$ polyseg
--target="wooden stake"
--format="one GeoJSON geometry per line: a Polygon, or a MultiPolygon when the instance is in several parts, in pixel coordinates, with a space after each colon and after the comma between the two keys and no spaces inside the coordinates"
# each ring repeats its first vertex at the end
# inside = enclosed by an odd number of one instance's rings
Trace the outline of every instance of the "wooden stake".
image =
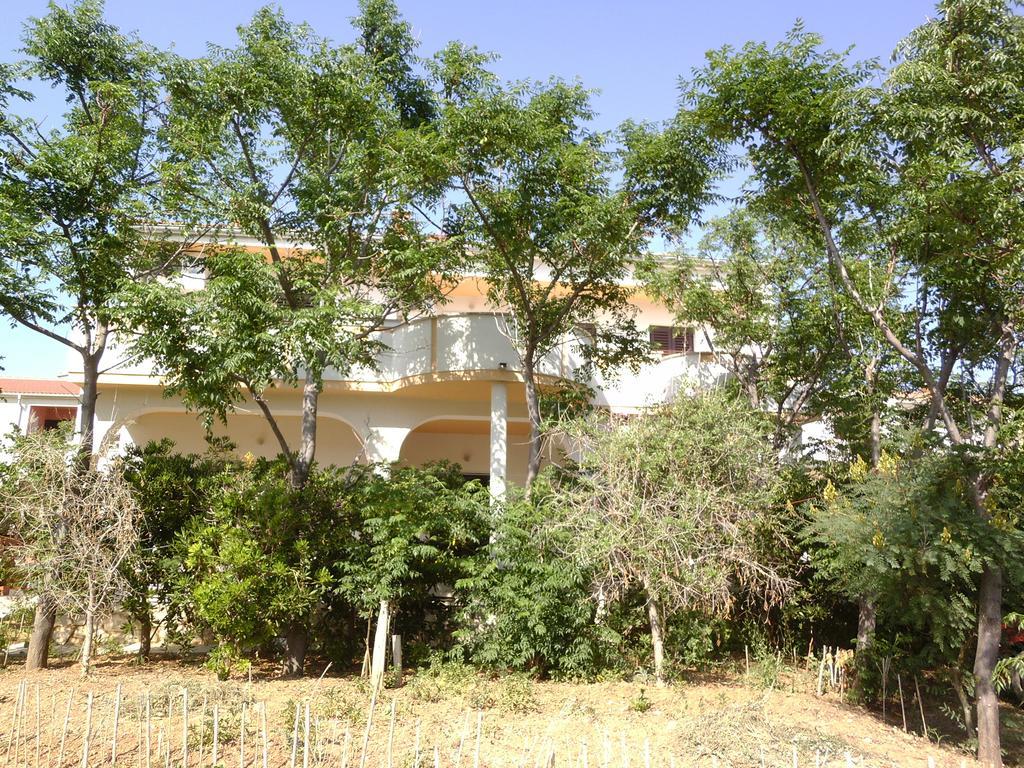
{"type": "Polygon", "coordinates": [[[244,768],[245,760],[245,738],[246,716],[246,703],[243,699],[241,706],[240,719],[239,748],[239,768],[244,768]]]}
{"type": "Polygon", "coordinates": [[[37,682],[35,686],[35,737],[34,764],[35,768],[39,768],[40,758],[40,745],[41,711],[39,686],[37,682]]]}
{"type": "Polygon", "coordinates": [[[362,745],[359,768],[365,768],[366,763],[368,742],[370,736],[377,699],[378,692],[378,688],[373,688],[371,698],[368,714],[366,728],[362,745]]]}
{"type": "Polygon", "coordinates": [[[146,726],[145,741],[145,768],[151,768],[151,695],[148,689],[145,695],[146,726]]]}
{"type": "Polygon", "coordinates": [[[420,742],[421,720],[417,719],[415,731],[414,744],[414,755],[413,768],[419,768],[420,754],[420,742]]]}
{"type": "Polygon", "coordinates": [[[387,768],[393,768],[393,745],[395,725],[396,703],[394,699],[392,699],[391,705],[389,731],[386,758],[386,762],[387,768]]]}
{"type": "Polygon", "coordinates": [[[268,768],[269,739],[268,735],[266,711],[266,704],[265,700],[260,708],[261,718],[262,752],[262,768],[268,768]]]}
{"type": "Polygon", "coordinates": [[[345,737],[343,746],[341,768],[347,768],[348,764],[351,741],[351,730],[350,726],[346,725],[345,737]]]}
{"type": "Polygon", "coordinates": [[[119,682],[116,687],[115,692],[115,698],[113,720],[113,730],[111,744],[111,767],[116,766],[117,758],[117,745],[119,722],[121,699],[121,683],[119,682]]]}
{"type": "Polygon", "coordinates": [[[198,750],[198,756],[197,765],[202,768],[204,762],[205,750],[205,739],[206,717],[208,698],[204,694],[200,715],[200,730],[198,750]]]}
{"type": "Polygon", "coordinates": [[[182,720],[181,741],[182,739],[181,760],[182,768],[188,768],[188,738],[189,716],[189,696],[187,687],[182,687],[182,720]]]}
{"type": "Polygon", "coordinates": [[[308,699],[305,703],[304,712],[303,747],[303,768],[309,768],[309,751],[310,729],[310,705],[308,699]]]}
{"type": "Polygon", "coordinates": [[[483,715],[482,710],[478,710],[477,724],[473,768],[479,768],[480,764],[480,748],[481,742],[482,720],[483,715]]]}
{"type": "Polygon", "coordinates": [[[930,738],[925,718],[925,714],[923,706],[923,701],[920,692],[916,673],[914,677],[915,684],[915,688],[918,701],[923,731],[925,738],[930,741],[930,738]]]}
{"type": "Polygon", "coordinates": [[[904,697],[902,689],[901,675],[897,673],[898,688],[901,711],[903,725],[903,729],[906,733],[908,729],[905,708],[904,697]]]}
{"type": "Polygon", "coordinates": [[[298,732],[300,713],[300,706],[298,702],[296,702],[293,729],[293,734],[290,760],[289,764],[291,768],[295,768],[297,755],[298,743],[298,732]]]}
{"type": "Polygon", "coordinates": [[[84,735],[82,753],[81,768],[88,768],[88,761],[91,737],[92,712],[94,696],[93,692],[89,691],[87,700],[86,715],[86,719],[84,735]]]}
{"type": "Polygon", "coordinates": [[[219,741],[219,705],[214,702],[212,711],[213,721],[213,739],[211,751],[212,758],[211,763],[211,768],[216,768],[218,763],[219,741]]]}
{"type": "Polygon", "coordinates": [[[70,720],[70,715],[74,697],[74,688],[69,694],[60,742],[57,764],[57,768],[63,768],[63,759],[67,734],[70,720]]]}

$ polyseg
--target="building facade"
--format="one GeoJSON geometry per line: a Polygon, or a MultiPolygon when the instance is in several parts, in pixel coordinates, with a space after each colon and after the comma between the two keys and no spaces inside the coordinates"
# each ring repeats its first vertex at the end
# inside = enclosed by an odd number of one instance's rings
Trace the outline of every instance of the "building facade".
{"type": "MultiPolygon", "coordinates": [[[[525,480],[529,431],[520,362],[507,334],[501,309],[488,305],[486,285],[479,277],[464,276],[436,314],[386,328],[377,335],[384,345],[375,369],[358,369],[345,376],[328,372],[319,402],[317,462],[341,466],[356,462],[405,462],[416,466],[443,459],[460,464],[464,473],[490,482],[494,491],[525,480]]],[[[634,285],[630,285],[639,333],[650,338],[655,351],[639,372],[627,372],[590,382],[595,394],[594,404],[623,415],[669,398],[682,387],[721,380],[726,372],[715,360],[703,329],[677,328],[671,312],[634,285]]],[[[115,342],[104,355],[95,426],[96,444],[122,449],[169,437],[181,452],[203,452],[207,445],[201,420],[174,397],[168,397],[151,364],[130,361],[115,342]]],[[[60,381],[0,380],[0,420],[30,431],[74,417],[82,374],[71,357],[68,372],[60,381]]],[[[278,454],[278,442],[255,402],[238,405],[225,424],[215,424],[213,435],[230,439],[239,452],[269,457],[278,454]]],[[[572,378],[583,362],[581,346],[587,343],[586,329],[576,329],[544,361],[539,373],[546,382],[572,378]]],[[[286,436],[298,442],[301,388],[280,385],[264,396],[286,436]]],[[[202,290],[203,269],[194,267],[181,277],[189,290],[202,290]]]]}

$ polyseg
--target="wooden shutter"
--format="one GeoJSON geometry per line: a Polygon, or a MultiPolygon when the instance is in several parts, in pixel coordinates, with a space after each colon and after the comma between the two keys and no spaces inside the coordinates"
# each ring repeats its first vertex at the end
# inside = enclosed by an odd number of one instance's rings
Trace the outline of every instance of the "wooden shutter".
{"type": "Polygon", "coordinates": [[[648,328],[651,347],[663,355],[692,352],[694,348],[694,328],[652,325],[648,328]]]}

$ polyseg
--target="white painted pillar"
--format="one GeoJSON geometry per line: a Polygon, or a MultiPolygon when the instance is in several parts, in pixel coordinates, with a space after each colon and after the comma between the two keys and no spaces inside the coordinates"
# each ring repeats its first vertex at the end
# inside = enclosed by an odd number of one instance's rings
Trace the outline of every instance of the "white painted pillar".
{"type": "Polygon", "coordinates": [[[493,500],[499,500],[504,498],[506,490],[507,470],[507,461],[508,387],[507,383],[496,381],[491,384],[490,435],[490,492],[493,500]]]}
{"type": "Polygon", "coordinates": [[[362,435],[363,441],[363,454],[367,462],[374,463],[392,463],[399,460],[402,445],[410,430],[406,427],[375,427],[364,430],[362,435]]]}

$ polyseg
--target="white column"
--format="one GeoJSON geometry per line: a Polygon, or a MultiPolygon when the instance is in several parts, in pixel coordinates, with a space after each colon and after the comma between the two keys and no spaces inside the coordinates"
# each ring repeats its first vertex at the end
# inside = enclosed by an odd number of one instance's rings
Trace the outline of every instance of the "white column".
{"type": "Polygon", "coordinates": [[[376,427],[365,430],[362,435],[363,441],[363,454],[367,462],[376,463],[392,463],[399,460],[402,445],[410,430],[406,427],[376,427]]]}
{"type": "Polygon", "coordinates": [[[506,491],[507,461],[508,386],[506,382],[492,382],[491,387],[490,433],[490,491],[492,499],[497,500],[503,499],[506,491]]]}

